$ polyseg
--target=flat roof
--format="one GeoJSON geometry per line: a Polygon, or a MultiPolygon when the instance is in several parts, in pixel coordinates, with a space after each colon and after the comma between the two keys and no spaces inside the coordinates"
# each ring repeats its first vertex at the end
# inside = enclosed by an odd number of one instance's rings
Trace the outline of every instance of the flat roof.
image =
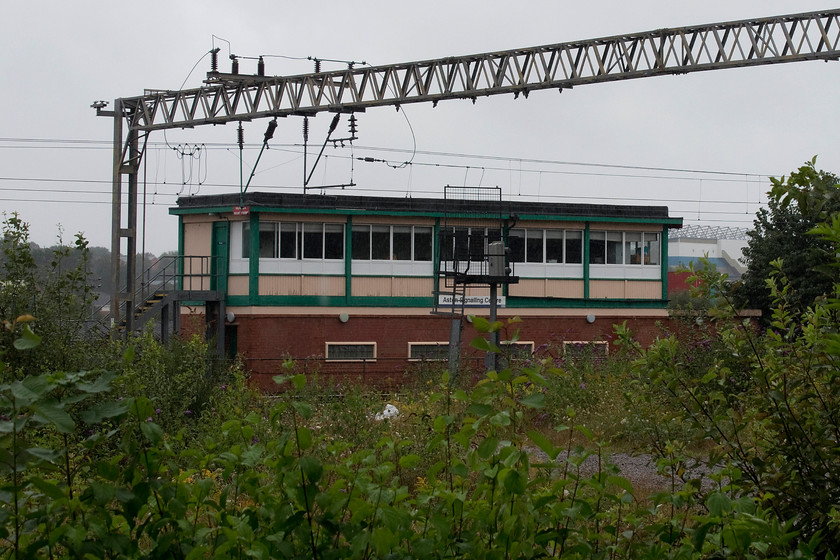
{"type": "Polygon", "coordinates": [[[486,200],[467,200],[435,198],[379,197],[366,196],[252,192],[244,195],[240,201],[240,193],[178,197],[177,206],[170,208],[170,213],[177,215],[204,212],[233,212],[233,207],[248,206],[251,212],[297,212],[333,214],[360,214],[449,216],[461,214],[468,215],[484,214],[506,218],[517,216],[521,219],[593,219],[598,220],[664,223],[676,227],[681,227],[683,218],[673,218],[668,215],[668,206],[558,203],[504,200],[500,203],[486,200]]]}

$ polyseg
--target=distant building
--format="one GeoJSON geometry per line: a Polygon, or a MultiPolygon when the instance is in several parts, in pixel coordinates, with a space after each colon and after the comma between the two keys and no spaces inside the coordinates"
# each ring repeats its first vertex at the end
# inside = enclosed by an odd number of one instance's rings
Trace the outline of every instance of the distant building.
{"type": "MultiPolygon", "coordinates": [[[[670,230],[681,227],[682,219],[669,216],[667,207],[518,202],[456,204],[440,199],[250,193],[242,201],[239,194],[183,197],[169,212],[179,217],[179,254],[214,258],[212,283],[225,293],[224,308],[226,349],[242,356],[256,383],[269,390],[285,358],[292,358],[327,375],[354,374],[374,382],[399,383],[405,372],[425,360],[440,360],[446,356],[450,338],[452,299],[465,302],[467,314],[488,315],[489,287],[474,283],[463,287],[460,295],[449,286],[459,262],[485,276],[490,245],[501,240],[507,248],[505,274],[518,279],[517,283],[500,282],[498,318],[522,317],[517,348],[530,353],[547,347],[556,355],[583,345],[609,352],[615,323],[625,322],[647,343],[657,332],[656,322],[667,318],[670,230]]],[[[480,357],[468,344],[476,334],[467,320],[463,320],[462,349],[466,364],[479,363],[480,357]]],[[[182,321],[186,327],[203,307],[182,302],[182,321]]]]}
{"type": "MultiPolygon", "coordinates": [[[[692,263],[696,263],[700,258],[705,257],[721,271],[727,274],[730,280],[738,280],[747,267],[740,262],[743,255],[743,249],[748,245],[747,228],[687,225],[678,230],[675,230],[669,238],[668,262],[669,270],[673,272],[680,267],[686,268],[692,263]]],[[[672,291],[678,286],[680,282],[672,282],[672,291]]]]}

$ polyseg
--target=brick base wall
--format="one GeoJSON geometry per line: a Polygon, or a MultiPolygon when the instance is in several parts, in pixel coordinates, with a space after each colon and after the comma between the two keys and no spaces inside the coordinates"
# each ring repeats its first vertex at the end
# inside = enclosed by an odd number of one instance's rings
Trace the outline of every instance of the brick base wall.
{"type": "MultiPolygon", "coordinates": [[[[242,357],[255,385],[266,391],[277,390],[273,377],[284,373],[283,362],[289,359],[294,360],[296,371],[316,372],[325,377],[338,380],[351,379],[373,384],[391,387],[410,381],[422,364],[408,360],[409,342],[445,342],[449,341],[451,319],[439,316],[419,316],[407,317],[354,315],[344,324],[337,316],[253,315],[237,314],[235,322],[227,326],[229,341],[235,328],[236,352],[242,357]],[[334,362],[325,360],[327,342],[338,343],[376,342],[377,348],[376,360],[363,362],[334,362]]],[[[600,313],[592,324],[583,317],[521,317],[522,322],[511,325],[508,331],[501,334],[501,340],[508,340],[518,328],[520,341],[533,342],[537,353],[559,355],[564,341],[608,341],[612,346],[614,339],[614,324],[625,322],[642,344],[647,345],[661,332],[656,323],[663,321],[661,317],[613,317],[600,313]]],[[[484,354],[469,345],[479,334],[466,319],[462,319],[462,367],[482,369],[484,354]]],[[[202,333],[204,329],[204,315],[183,315],[182,326],[184,332],[202,333]]]]}

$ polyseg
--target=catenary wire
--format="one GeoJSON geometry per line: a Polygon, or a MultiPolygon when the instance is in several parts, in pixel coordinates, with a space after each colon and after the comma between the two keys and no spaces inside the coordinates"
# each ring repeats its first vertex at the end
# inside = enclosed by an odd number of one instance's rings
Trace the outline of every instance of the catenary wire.
{"type": "MultiPolygon", "coordinates": [[[[94,180],[48,178],[0,177],[0,182],[7,181],[58,183],[74,183],[112,185],[110,180],[94,180]]],[[[531,198],[547,198],[593,200],[628,200],[628,197],[616,196],[591,196],[560,194],[533,194],[522,195],[531,198]]],[[[8,187],[0,186],[0,191],[16,191],[32,193],[38,192],[103,194],[111,195],[110,189],[104,189],[100,191],[82,191],[75,189],[39,189],[8,187]]],[[[357,192],[382,192],[399,194],[403,192],[402,188],[392,187],[362,188],[353,189],[357,192]]],[[[237,185],[230,183],[202,183],[201,187],[225,189],[235,189],[237,185]]],[[[743,201],[704,199],[703,204],[729,204],[742,205],[743,201]]],[[[274,186],[262,186],[263,189],[272,190],[299,189],[299,185],[278,185],[274,186]]],[[[631,200],[646,202],[663,202],[662,197],[643,197],[633,196],[631,200]]],[[[676,198],[670,197],[666,201],[677,203],[697,203],[697,198],[676,198]]],[[[181,182],[171,183],[156,181],[148,181],[149,186],[181,186],[181,182]]],[[[414,189],[413,193],[431,195],[440,194],[439,190],[414,189]]],[[[177,193],[157,193],[161,195],[177,195],[177,193]]]]}
{"type": "MultiPolygon", "coordinates": [[[[580,166],[598,168],[631,169],[631,170],[702,174],[729,176],[757,176],[766,177],[779,175],[772,173],[741,172],[654,166],[646,166],[572,161],[479,154],[395,148],[355,144],[356,150],[366,150],[390,153],[407,153],[440,157],[530,163],[557,165],[580,166]]],[[[75,144],[96,145],[102,149],[113,150],[112,142],[99,140],[32,138],[0,137],[0,149],[7,149],[11,146],[2,146],[6,142],[12,142],[38,144],[50,143],[61,144],[75,144]]],[[[206,142],[202,144],[208,149],[231,149],[232,143],[206,142]]],[[[282,148],[303,148],[302,144],[273,144],[272,149],[278,150],[282,148]]],[[[246,143],[245,148],[259,149],[262,144],[246,143]]],[[[171,148],[167,143],[148,142],[150,148],[160,145],[166,145],[171,148]]],[[[54,147],[64,149],[63,145],[54,147]]],[[[342,157],[334,155],[330,157],[342,157]]]]}

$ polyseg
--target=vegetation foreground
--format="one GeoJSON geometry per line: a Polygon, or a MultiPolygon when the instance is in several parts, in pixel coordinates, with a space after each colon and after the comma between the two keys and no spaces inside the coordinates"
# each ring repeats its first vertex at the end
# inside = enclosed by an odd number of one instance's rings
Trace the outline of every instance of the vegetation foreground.
{"type": "MultiPolygon", "coordinates": [[[[697,300],[712,303],[706,310],[684,309],[651,348],[642,349],[622,326],[617,329],[620,351],[601,361],[592,356],[562,357],[548,347],[521,361],[480,337],[472,345],[501,355],[503,366],[473,381],[430,372],[400,394],[384,395],[355,387],[319,384],[315,375],[288,362],[277,379],[285,391],[273,399],[251,393],[240,370],[210,362],[205,344],[189,340],[164,349],[148,334],[129,345],[113,342],[84,347],[59,337],[61,321],[41,322],[56,307],[20,298],[21,282],[6,282],[0,338],[0,556],[10,558],[660,558],[834,558],[840,547],[840,348],[840,285],[805,307],[796,305],[789,281],[779,271],[766,280],[775,308],[766,330],[737,317],[723,276],[709,267],[696,271],[697,300]],[[611,463],[609,448],[653,454],[665,484],[639,489],[611,463]],[[380,415],[386,403],[397,405],[399,415],[380,415]],[[32,315],[20,311],[29,304],[38,308],[32,315]]],[[[831,217],[814,231],[837,252],[840,242],[840,217],[831,217]]],[[[492,324],[475,317],[474,325],[516,340],[516,322],[492,324]]]]}

